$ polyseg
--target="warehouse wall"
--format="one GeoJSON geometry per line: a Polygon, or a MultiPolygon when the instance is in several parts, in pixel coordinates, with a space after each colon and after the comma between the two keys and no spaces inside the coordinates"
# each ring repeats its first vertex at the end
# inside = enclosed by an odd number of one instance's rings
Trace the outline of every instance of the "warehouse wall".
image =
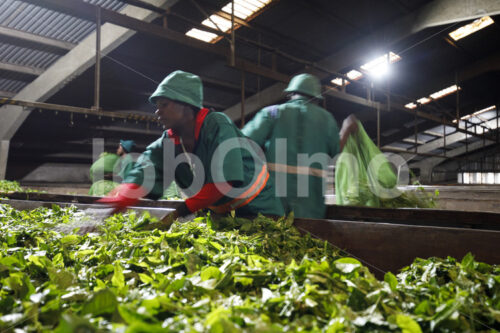
{"type": "Polygon", "coordinates": [[[77,183],[90,184],[89,174],[90,164],[81,164],[59,163],[44,163],[19,180],[25,183],[38,183],[36,182],[45,183],[77,183]]]}

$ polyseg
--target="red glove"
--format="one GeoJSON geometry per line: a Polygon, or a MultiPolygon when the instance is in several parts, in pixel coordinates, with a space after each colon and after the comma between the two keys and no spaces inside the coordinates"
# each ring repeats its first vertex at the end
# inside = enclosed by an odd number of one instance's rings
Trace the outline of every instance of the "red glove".
{"type": "Polygon", "coordinates": [[[144,189],[140,186],[136,184],[130,183],[124,183],[119,185],[109,193],[107,196],[97,200],[97,202],[111,205],[115,208],[114,213],[124,211],[127,207],[135,205],[139,200],[141,198],[146,194],[144,189]]]}
{"type": "Polygon", "coordinates": [[[232,187],[229,183],[217,183],[219,184],[211,183],[206,183],[202,188],[196,195],[185,200],[185,204],[191,213],[196,211],[200,209],[206,208],[216,202],[226,194],[227,194],[232,187]]]}

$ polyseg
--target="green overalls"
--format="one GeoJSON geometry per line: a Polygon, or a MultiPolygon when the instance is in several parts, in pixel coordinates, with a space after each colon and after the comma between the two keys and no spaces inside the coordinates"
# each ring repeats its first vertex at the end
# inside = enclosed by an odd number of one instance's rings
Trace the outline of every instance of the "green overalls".
{"type": "Polygon", "coordinates": [[[317,105],[308,102],[308,98],[303,97],[291,100],[283,104],[267,107],[260,111],[244,128],[242,132],[257,143],[264,150],[269,169],[277,181],[278,196],[283,197],[286,212],[294,211],[295,217],[310,218],[325,218],[326,210],[323,187],[326,182],[326,172],[325,168],[328,162],[328,158],[323,158],[311,164],[303,162],[299,164],[298,154],[306,154],[310,157],[316,153],[323,153],[333,158],[340,150],[339,130],[336,121],[330,113],[317,105]],[[299,178],[303,181],[308,176],[309,188],[300,187],[299,178]],[[285,148],[281,149],[278,139],[287,139],[285,148]],[[286,180],[286,188],[280,184],[280,179],[286,180]]]}
{"type": "MultiPolygon", "coordinates": [[[[196,121],[197,129],[195,134],[196,142],[194,150],[192,154],[198,157],[205,174],[204,184],[210,183],[231,182],[236,189],[231,191],[232,197],[227,194],[209,208],[217,213],[227,213],[234,209],[239,216],[263,214],[281,216],[285,214],[280,200],[274,196],[273,182],[269,177],[269,173],[265,163],[257,156],[255,163],[251,153],[244,148],[246,139],[226,115],[216,112],[210,112],[206,109],[201,109],[198,113],[196,121]],[[239,138],[245,140],[227,153],[224,158],[215,152],[219,146],[227,140],[239,138]]],[[[153,186],[148,196],[153,199],[157,199],[162,196],[164,187],[163,180],[164,167],[169,167],[163,165],[163,156],[164,140],[171,140],[175,145],[175,157],[183,153],[182,145],[178,138],[170,130],[164,132],[160,138],[148,146],[126,178],[124,183],[133,183],[141,185],[152,181],[153,186]],[[155,170],[154,179],[144,179],[152,173],[143,171],[151,167],[155,170]]],[[[187,162],[176,165],[175,174],[175,180],[179,187],[185,190],[191,185],[193,178],[193,172],[187,162]]],[[[185,193],[190,197],[197,193],[185,193]]],[[[194,165],[194,171],[200,166],[194,165]]],[[[192,161],[196,164],[200,162],[192,161]]]]}

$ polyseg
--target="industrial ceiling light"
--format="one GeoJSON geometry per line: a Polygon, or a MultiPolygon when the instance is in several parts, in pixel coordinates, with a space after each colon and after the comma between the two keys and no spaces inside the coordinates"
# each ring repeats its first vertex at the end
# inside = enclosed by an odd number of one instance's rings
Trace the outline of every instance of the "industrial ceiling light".
{"type": "Polygon", "coordinates": [[[361,66],[361,69],[367,72],[371,75],[378,78],[384,76],[388,73],[389,69],[389,65],[398,61],[401,60],[401,57],[393,52],[389,52],[373,60],[372,60],[361,66]]]}
{"type": "Polygon", "coordinates": [[[449,33],[449,36],[456,41],[467,36],[476,32],[494,23],[494,21],[491,17],[487,16],[481,17],[483,18],[478,19],[471,23],[461,27],[449,33]]]}
{"type": "MultiPolygon", "coordinates": [[[[360,79],[363,75],[362,73],[354,69],[350,71],[345,75],[351,80],[356,80],[360,79]]],[[[330,81],[332,82],[332,83],[338,86],[342,86],[343,84],[343,79],[340,77],[338,77],[330,81]]],[[[348,85],[350,82],[346,80],[344,80],[344,85],[348,85]]]]}
{"type": "Polygon", "coordinates": [[[216,34],[201,30],[194,28],[193,28],[187,32],[186,35],[206,42],[210,42],[218,37],[216,34]]]}
{"type": "MultiPolygon", "coordinates": [[[[423,97],[417,100],[416,102],[420,104],[426,104],[432,101],[432,100],[436,100],[456,92],[456,91],[461,89],[457,85],[453,85],[451,86],[443,89],[434,93],[433,93],[428,97],[423,97]]],[[[409,103],[404,106],[409,109],[414,109],[418,106],[413,102],[409,103]]]]}
{"type": "MultiPolygon", "coordinates": [[[[271,0],[234,0],[234,13],[236,17],[246,21],[272,1],[271,0]]],[[[219,29],[223,32],[230,32],[232,24],[230,20],[216,14],[213,14],[202,22],[202,24],[208,27],[219,30],[219,29]]],[[[188,36],[207,42],[213,43],[219,40],[220,37],[216,34],[204,31],[196,28],[192,28],[185,34],[188,36]]],[[[228,2],[222,9],[223,12],[230,14],[232,13],[232,2],[228,2]]],[[[235,27],[239,27],[239,25],[235,25],[235,27]]]]}
{"type": "Polygon", "coordinates": [[[427,97],[423,97],[419,99],[418,98],[417,103],[422,104],[426,104],[432,101],[431,100],[431,99],[427,97]]]}
{"type": "Polygon", "coordinates": [[[409,109],[415,109],[417,106],[417,104],[413,102],[411,102],[405,105],[405,107],[409,109]]]}
{"type": "Polygon", "coordinates": [[[457,85],[453,85],[451,86],[436,92],[430,95],[431,98],[435,100],[444,97],[453,93],[457,91],[459,88],[457,85]]]}

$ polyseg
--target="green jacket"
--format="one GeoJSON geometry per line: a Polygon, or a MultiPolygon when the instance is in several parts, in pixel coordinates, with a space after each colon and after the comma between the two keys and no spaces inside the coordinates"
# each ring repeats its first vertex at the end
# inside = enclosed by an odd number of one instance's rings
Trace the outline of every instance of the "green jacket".
{"type": "MultiPolygon", "coordinates": [[[[252,155],[243,142],[227,153],[224,159],[219,156],[214,156],[219,145],[230,139],[246,139],[230,119],[224,114],[217,112],[208,112],[205,108],[198,112],[197,121],[199,131],[196,135],[196,142],[193,154],[198,157],[205,174],[204,183],[216,183],[224,181],[232,182],[240,189],[235,189],[236,194],[244,187],[248,187],[250,194],[257,194],[253,198],[246,196],[249,192],[241,190],[241,194],[249,200],[240,201],[230,196],[225,196],[215,203],[212,209],[221,213],[235,209],[238,215],[255,215],[259,213],[270,215],[282,216],[284,211],[280,200],[274,196],[274,182],[270,179],[266,180],[269,175],[264,162],[259,158],[254,161],[252,155]],[[254,174],[266,176],[253,179],[254,174]],[[212,160],[216,164],[212,168],[212,160]],[[223,211],[218,210],[222,208],[228,208],[223,211]],[[244,201],[245,205],[239,205],[244,201]]],[[[149,182],[153,183],[153,187],[148,196],[153,199],[161,198],[165,187],[171,183],[164,184],[164,169],[169,167],[163,164],[164,140],[172,140],[175,144],[175,158],[183,153],[182,146],[170,130],[164,132],[160,138],[147,147],[146,151],[140,156],[133,169],[129,173],[124,182],[142,185],[149,182]],[[151,172],[143,172],[148,168],[154,168],[154,180],[151,172]]],[[[181,163],[176,166],[175,173],[175,180],[178,186],[185,191],[191,185],[193,178],[193,173],[187,163],[181,163]]],[[[189,197],[197,194],[186,192],[189,197]]]]}
{"type": "Polygon", "coordinates": [[[298,154],[306,154],[310,156],[316,153],[323,153],[333,158],[340,150],[339,130],[336,121],[328,111],[312,103],[309,103],[306,97],[292,100],[280,105],[269,106],[260,111],[244,128],[242,132],[257,143],[264,151],[269,167],[277,181],[278,196],[283,197],[286,212],[294,211],[296,217],[309,218],[325,218],[326,210],[323,187],[326,183],[326,179],[324,169],[328,163],[328,158],[323,158],[319,161],[311,164],[304,162],[299,163],[298,154]],[[310,187],[299,186],[299,177],[302,182],[306,176],[310,187]],[[279,139],[286,139],[285,149],[280,149],[279,139]],[[286,184],[280,183],[280,179],[286,180],[286,184]]]}
{"type": "Polygon", "coordinates": [[[132,156],[130,154],[126,154],[123,158],[120,159],[120,170],[118,174],[122,179],[125,179],[129,172],[133,169],[134,163],[132,156]]]}

